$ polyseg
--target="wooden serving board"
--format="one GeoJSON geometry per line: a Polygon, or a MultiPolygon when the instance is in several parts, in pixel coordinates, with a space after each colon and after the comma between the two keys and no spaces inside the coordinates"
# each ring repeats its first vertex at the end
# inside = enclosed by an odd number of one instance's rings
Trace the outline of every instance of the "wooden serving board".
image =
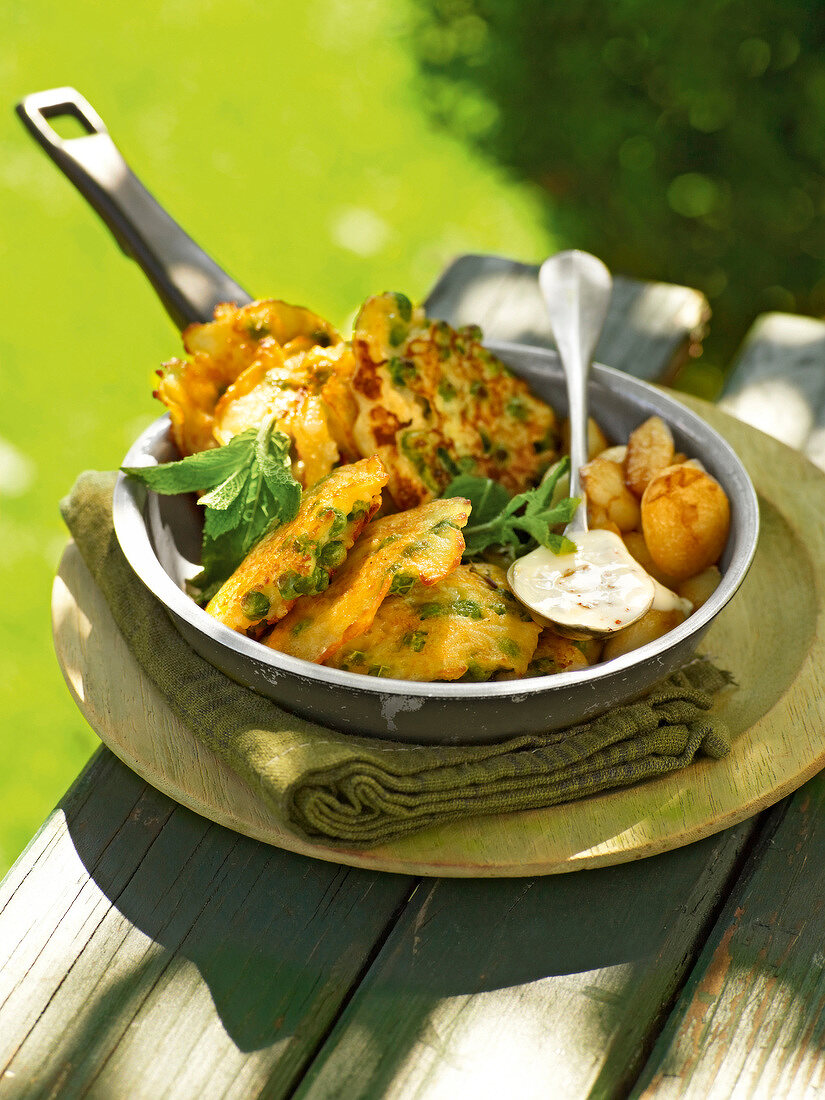
{"type": "Polygon", "coordinates": [[[392,844],[365,850],[342,850],[307,842],[279,827],[257,795],[169,712],[158,689],[141,670],[116,628],[104,600],[73,545],[66,549],[54,584],[52,607],[56,652],[67,683],[84,716],[114,754],[152,785],[209,819],[257,839],[299,853],[349,865],[419,875],[470,877],[550,874],[631,861],[684,845],[735,824],[781,799],[825,766],[825,475],[791,449],[705,403],[679,395],[729,440],[749,471],[760,496],[761,534],[755,561],[741,589],[710,630],[701,648],[734,674],[740,686],[720,703],[735,739],[731,754],[721,761],[702,760],[681,771],[633,787],[542,810],[478,818],[431,829],[392,844]]]}

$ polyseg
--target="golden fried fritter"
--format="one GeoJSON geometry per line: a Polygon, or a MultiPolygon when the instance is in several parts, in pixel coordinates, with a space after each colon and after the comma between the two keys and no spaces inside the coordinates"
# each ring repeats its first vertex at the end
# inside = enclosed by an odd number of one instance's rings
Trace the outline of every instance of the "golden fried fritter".
{"type": "Polygon", "coordinates": [[[325,399],[336,408],[351,441],[361,455],[378,453],[390,474],[388,490],[400,510],[437,497],[457,473],[469,471],[494,478],[516,493],[536,480],[556,454],[556,420],[552,409],[533,395],[527,385],[481,345],[481,332],[475,325],[456,330],[444,322],[428,321],[421,309],[414,309],[403,295],[387,293],[367,299],[358,315],[353,333],[354,368],[351,377],[335,379],[325,390],[325,399]]]}
{"type": "Polygon", "coordinates": [[[251,364],[256,355],[257,344],[265,337],[271,338],[282,347],[291,346],[293,351],[305,350],[314,345],[325,347],[341,342],[341,337],[330,323],[308,309],[273,299],[267,299],[250,303],[242,307],[226,304],[217,305],[214,312],[214,322],[189,325],[183,332],[184,346],[191,355],[204,354],[221,367],[225,376],[234,379],[251,364]]]}
{"type": "Polygon", "coordinates": [[[293,439],[292,473],[306,488],[331,471],[342,455],[331,433],[327,408],[320,395],[323,386],[351,354],[347,345],[339,344],[326,348],[316,346],[288,355],[289,345],[284,348],[267,336],[261,341],[256,359],[227,389],[215,406],[213,433],[219,443],[226,443],[235,435],[274,416],[276,429],[288,435],[293,439]]]}
{"type": "Polygon", "coordinates": [[[319,663],[328,659],[347,641],[363,633],[370,625],[386,595],[406,593],[416,584],[431,585],[448,574],[459,564],[464,547],[461,531],[469,515],[470,503],[461,497],[431,502],[394,515],[375,520],[365,531],[326,591],[312,599],[304,600],[262,640],[272,648],[319,663]]]}
{"type": "MultiPolygon", "coordinates": [[[[248,427],[255,427],[274,414],[277,428],[295,439],[293,472],[306,488],[330,470],[342,457],[327,424],[327,411],[319,396],[324,385],[338,369],[349,371],[350,351],[332,325],[308,310],[270,299],[237,308],[228,304],[216,306],[214,322],[189,326],[184,333],[184,345],[193,358],[166,363],[155,395],[169,408],[174,439],[183,455],[221,445],[248,427]]],[[[350,450],[343,457],[357,458],[350,450]]]]}
{"type": "Polygon", "coordinates": [[[598,660],[602,649],[600,640],[574,641],[557,634],[552,628],[546,628],[542,632],[527,671],[526,675],[531,676],[551,675],[562,672],[579,670],[587,667],[598,660]]]}
{"type": "Polygon", "coordinates": [[[507,587],[505,572],[492,564],[481,569],[463,564],[429,589],[416,584],[408,594],[388,597],[380,607],[368,631],[343,646],[327,663],[339,668],[371,675],[419,681],[485,680],[505,669],[513,678],[525,675],[541,629],[515,600],[507,587]]]}
{"type": "Polygon", "coordinates": [[[232,629],[256,638],[286,615],[299,597],[321,592],[328,586],[330,575],[342,565],[351,547],[381,502],[381,491],[388,478],[380,460],[374,456],[354,464],[340,467],[305,493],[296,517],[266,534],[251,551],[206,607],[207,612],[232,629]]]}

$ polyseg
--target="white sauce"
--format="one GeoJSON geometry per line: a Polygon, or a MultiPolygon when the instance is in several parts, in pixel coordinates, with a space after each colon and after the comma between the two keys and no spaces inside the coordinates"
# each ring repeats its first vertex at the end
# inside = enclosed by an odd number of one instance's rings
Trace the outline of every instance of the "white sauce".
{"type": "Polygon", "coordinates": [[[651,609],[664,611],[681,610],[687,617],[693,612],[694,608],[691,601],[679,596],[652,578],[655,589],[655,593],[651,609]]]}
{"type": "MultiPolygon", "coordinates": [[[[656,592],[656,584],[628,552],[622,540],[615,534],[602,530],[594,530],[576,535],[575,553],[557,555],[542,546],[515,562],[510,568],[508,578],[515,595],[529,608],[547,620],[568,628],[579,628],[596,633],[611,633],[622,629],[637,619],[652,606],[656,592]]],[[[678,597],[662,587],[660,600],[665,601],[670,597],[682,604],[678,597]]]]}

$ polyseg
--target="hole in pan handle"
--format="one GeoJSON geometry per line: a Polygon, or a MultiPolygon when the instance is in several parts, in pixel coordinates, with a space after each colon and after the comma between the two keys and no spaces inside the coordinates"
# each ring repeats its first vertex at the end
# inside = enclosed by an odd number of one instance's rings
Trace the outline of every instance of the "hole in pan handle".
{"type": "Polygon", "coordinates": [[[252,297],[212,260],[166,212],[133,173],[112,140],[103,121],[90,104],[74,88],[66,87],[29,94],[17,106],[16,111],[34,138],[103,219],[124,252],[142,268],[175,324],[181,329],[190,323],[211,320],[214,307],[220,302],[248,303],[252,297]],[[76,120],[87,132],[78,137],[63,139],[50,124],[50,120],[68,116],[76,120]]]}

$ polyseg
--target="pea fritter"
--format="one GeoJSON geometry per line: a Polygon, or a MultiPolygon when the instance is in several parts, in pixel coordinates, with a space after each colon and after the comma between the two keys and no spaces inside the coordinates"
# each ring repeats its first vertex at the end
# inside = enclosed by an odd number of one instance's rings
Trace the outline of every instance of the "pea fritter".
{"type": "Polygon", "coordinates": [[[515,677],[524,676],[536,646],[541,629],[510,594],[503,569],[493,566],[478,567],[463,565],[428,589],[416,584],[407,594],[388,597],[381,605],[368,631],[343,646],[327,663],[341,669],[373,675],[419,681],[486,680],[502,670],[515,677]]]}
{"type": "Polygon", "coordinates": [[[296,518],[265,535],[255,546],[206,607],[207,612],[232,629],[256,638],[285,616],[299,598],[324,591],[329,584],[332,573],[342,565],[351,547],[381,503],[381,491],[388,478],[380,459],[374,457],[340,467],[304,494],[296,518]]]}
{"type": "Polygon", "coordinates": [[[415,585],[429,586],[446,576],[459,564],[465,546],[461,531],[469,515],[469,502],[461,497],[431,502],[409,510],[373,521],[365,531],[326,591],[310,600],[304,600],[263,639],[272,648],[320,664],[336,653],[345,642],[362,634],[368,629],[385,597],[409,592],[415,585]]]}
{"type": "Polygon", "coordinates": [[[236,434],[276,414],[278,429],[293,437],[295,445],[293,472],[306,488],[330,470],[342,458],[358,457],[348,453],[341,455],[326,421],[327,411],[319,394],[335,370],[344,369],[351,352],[328,322],[308,310],[276,300],[264,300],[240,308],[227,304],[216,306],[214,322],[189,326],[184,333],[184,345],[192,357],[187,360],[176,359],[164,364],[155,394],[169,409],[173,437],[183,456],[223,444],[236,434]]]}
{"type": "Polygon", "coordinates": [[[481,331],[475,325],[453,330],[446,322],[428,320],[421,309],[414,309],[404,295],[388,293],[366,299],[356,321],[353,334],[354,368],[346,380],[336,379],[328,388],[324,399],[337,405],[338,415],[344,417],[350,440],[361,455],[377,453],[389,471],[388,489],[398,510],[408,508],[438,496],[458,472],[474,472],[497,480],[516,493],[535,481],[555,456],[557,443],[556,420],[552,409],[533,395],[528,386],[481,344],[481,331]]]}
{"type": "Polygon", "coordinates": [[[551,627],[542,631],[537,646],[525,674],[529,677],[556,674],[561,672],[581,670],[598,661],[603,646],[597,638],[584,641],[574,641],[557,634],[551,627]]]}
{"type": "Polygon", "coordinates": [[[290,346],[282,347],[269,337],[261,341],[256,359],[227,389],[217,403],[214,412],[213,435],[222,445],[241,432],[274,416],[276,428],[291,437],[293,442],[292,473],[304,487],[311,486],[321,477],[329,473],[342,457],[331,430],[327,408],[320,395],[323,385],[351,354],[347,345],[339,344],[326,348],[316,346],[290,353],[290,346]]]}

